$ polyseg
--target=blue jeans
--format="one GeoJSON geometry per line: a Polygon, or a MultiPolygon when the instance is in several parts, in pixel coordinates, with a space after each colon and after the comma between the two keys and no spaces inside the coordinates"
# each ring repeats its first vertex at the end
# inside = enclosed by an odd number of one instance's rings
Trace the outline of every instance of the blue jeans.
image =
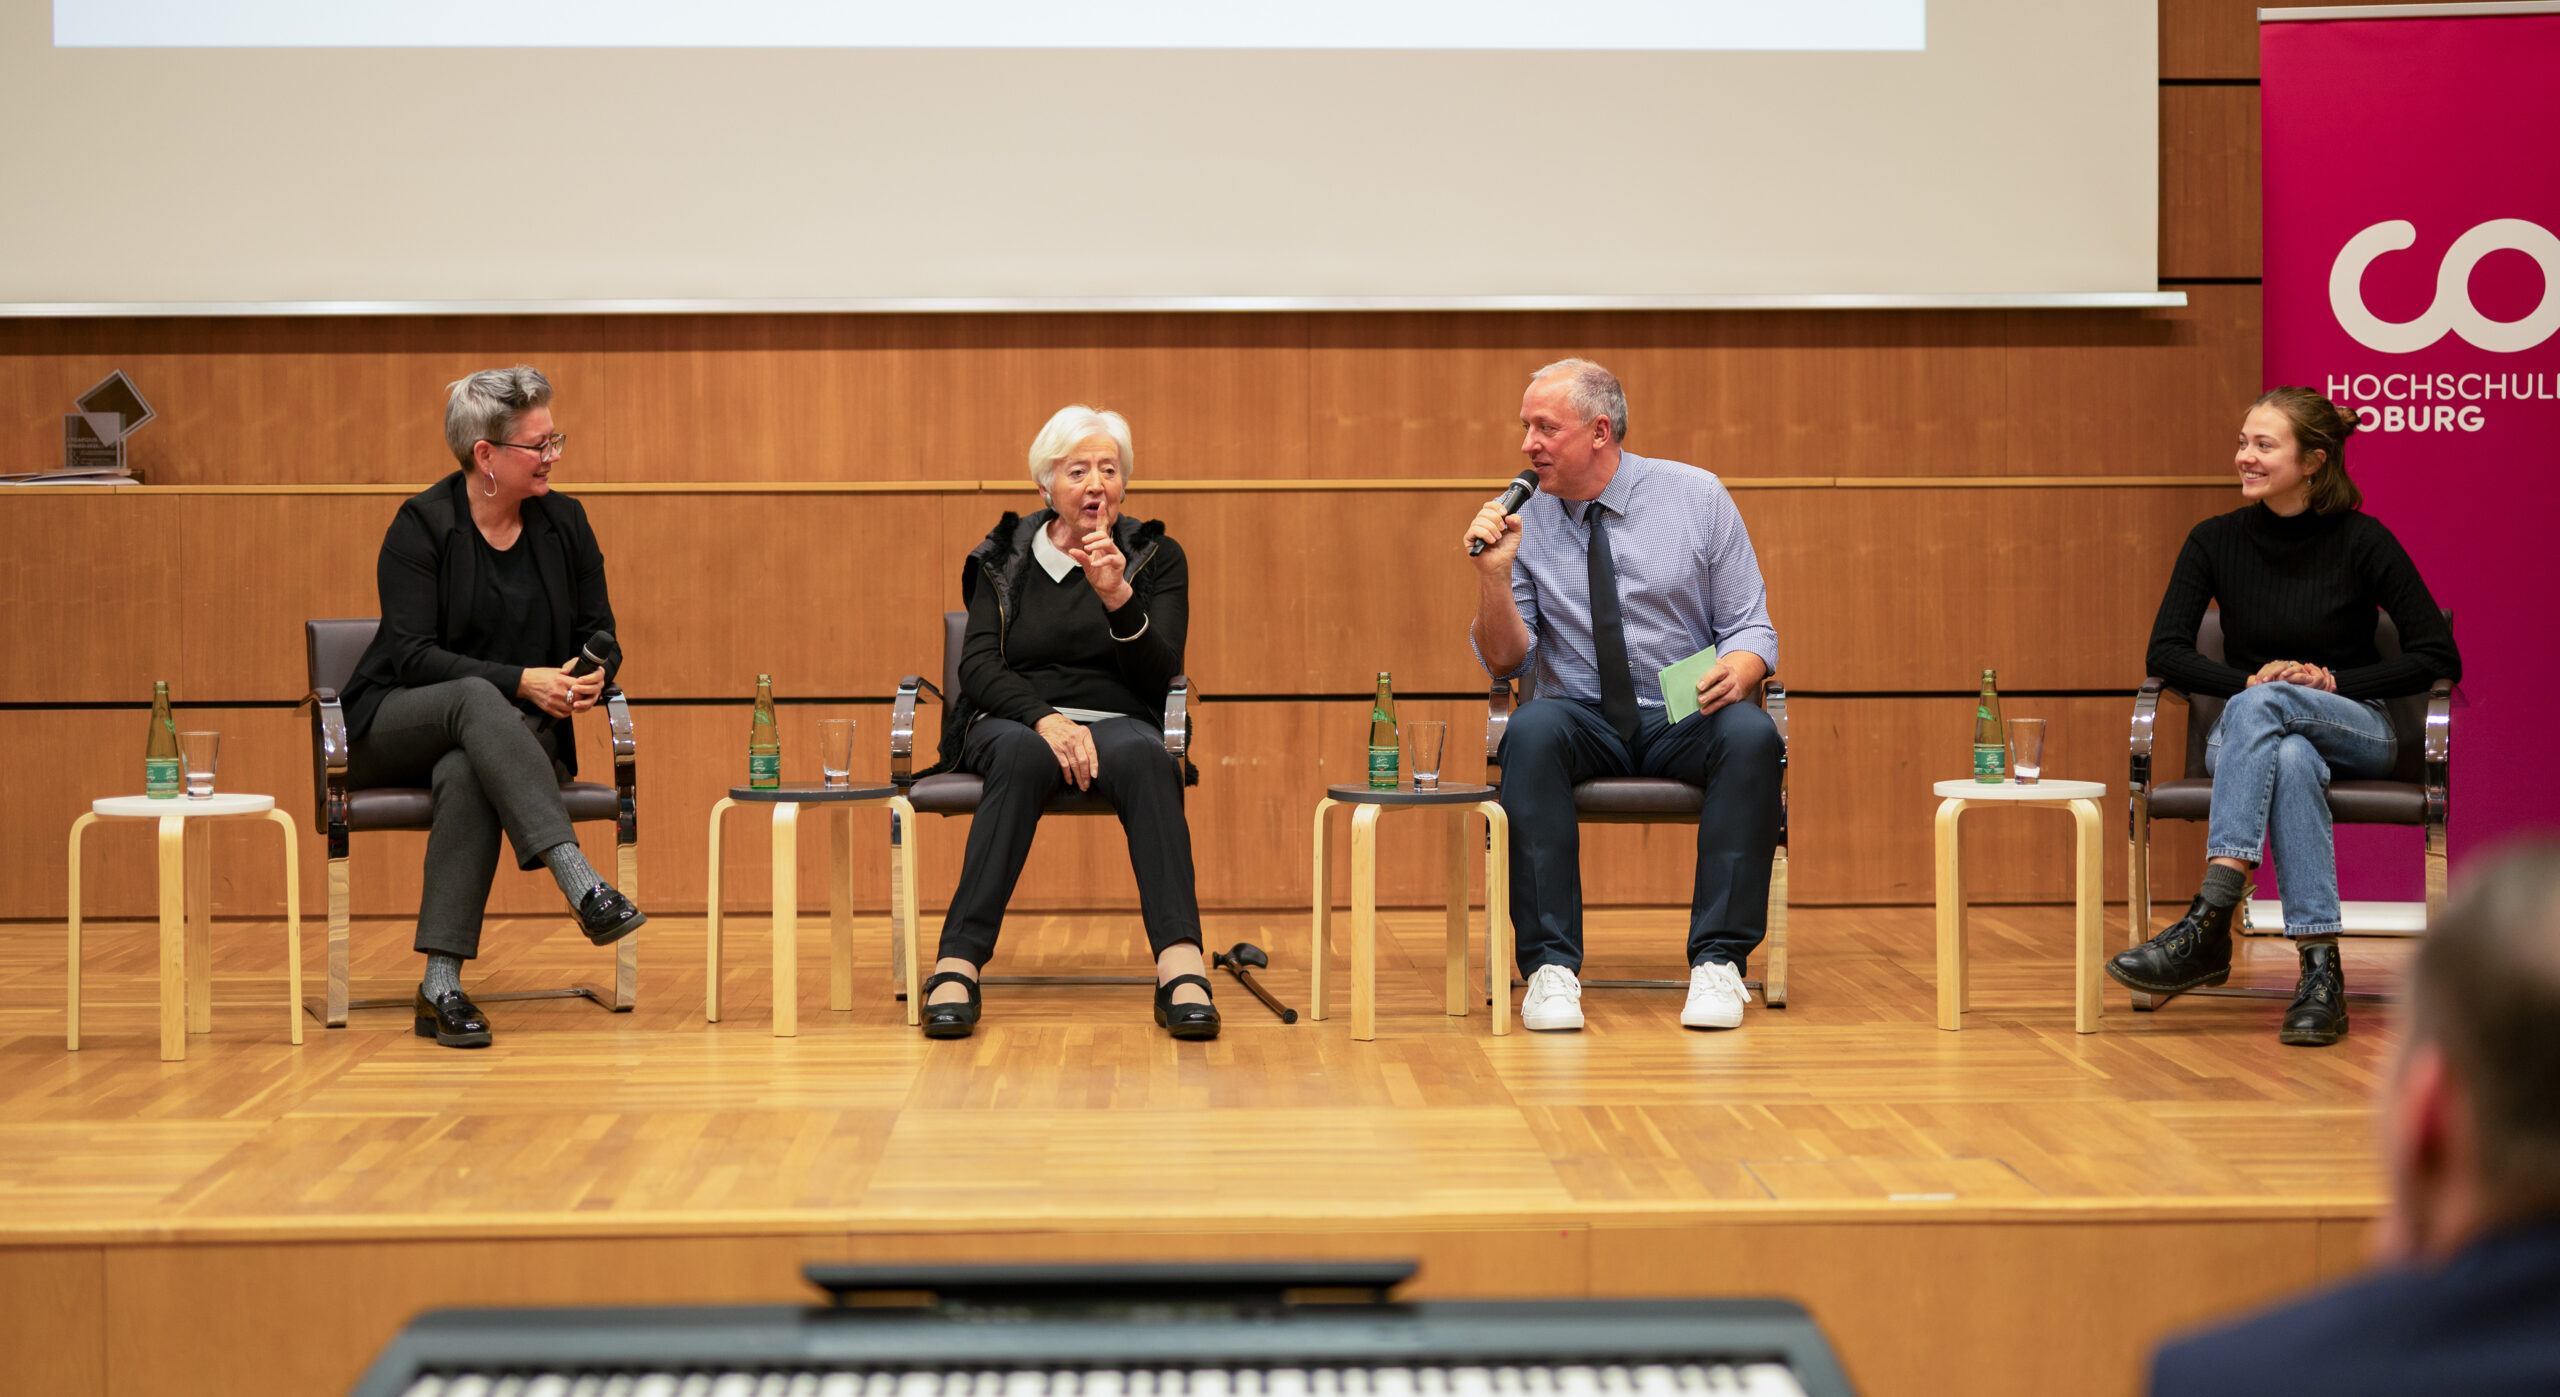
{"type": "Polygon", "coordinates": [[[2384,705],[2282,682],[2257,685],[2229,699],[2206,744],[2206,766],[2213,779],[2207,854],[2259,864],[2268,833],[2274,834],[2276,868],[2288,937],[2336,935],[2341,928],[2332,825],[2324,793],[2333,776],[2364,780],[2386,776],[2396,763],[2396,741],[2384,705]]]}

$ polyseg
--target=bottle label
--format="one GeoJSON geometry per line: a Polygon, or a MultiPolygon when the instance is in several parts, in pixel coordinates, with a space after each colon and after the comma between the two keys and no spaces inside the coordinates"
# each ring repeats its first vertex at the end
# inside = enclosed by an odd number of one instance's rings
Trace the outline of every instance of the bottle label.
{"type": "Polygon", "coordinates": [[[147,758],[145,762],[145,789],[148,796],[155,798],[173,798],[178,794],[181,780],[180,761],[175,758],[147,758]]]}
{"type": "Polygon", "coordinates": [[[749,756],[750,786],[768,788],[778,786],[780,774],[780,753],[776,752],[751,752],[749,756]]]}
{"type": "Polygon", "coordinates": [[[1998,783],[2004,779],[2004,767],[2005,747],[2000,744],[1975,744],[1974,749],[1974,776],[1976,781],[1986,783],[1998,783]]]}
{"type": "Polygon", "coordinates": [[[1374,788],[1390,788],[1398,785],[1399,748],[1372,746],[1368,750],[1368,762],[1369,784],[1374,788]]]}

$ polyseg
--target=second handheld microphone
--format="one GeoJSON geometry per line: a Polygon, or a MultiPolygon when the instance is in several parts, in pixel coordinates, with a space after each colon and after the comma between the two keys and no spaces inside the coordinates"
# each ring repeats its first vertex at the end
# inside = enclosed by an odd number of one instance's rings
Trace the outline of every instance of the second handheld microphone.
{"type": "Polygon", "coordinates": [[[565,667],[564,672],[573,678],[591,669],[604,668],[615,649],[616,643],[611,633],[600,631],[592,635],[581,653],[565,667]]]}
{"type": "MultiPolygon", "coordinates": [[[[1537,490],[1538,478],[1534,468],[1525,469],[1506,487],[1499,500],[1504,516],[1515,515],[1537,490]]],[[[1485,550],[1486,542],[1481,539],[1470,539],[1468,545],[1468,556],[1478,556],[1485,550]]]]}

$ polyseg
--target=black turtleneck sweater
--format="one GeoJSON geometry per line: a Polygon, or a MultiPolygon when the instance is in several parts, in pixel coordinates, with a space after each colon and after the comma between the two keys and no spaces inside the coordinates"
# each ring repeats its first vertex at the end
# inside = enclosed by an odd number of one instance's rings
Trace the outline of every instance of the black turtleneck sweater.
{"type": "Polygon", "coordinates": [[[2405,550],[2383,524],[2360,511],[2280,516],[2258,503],[2195,525],[2184,544],[2160,607],[2147,652],[2148,671],[2188,694],[2223,698],[2239,693],[2258,669],[2275,660],[2315,664],[2334,671],[2339,695],[2357,699],[2387,699],[2425,692],[2437,679],[2460,679],[2461,663],[2450,628],[2405,550]],[[2198,626],[2209,602],[2219,604],[2226,663],[2216,663],[2194,648],[2198,626]],[[2386,661],[2375,648],[2376,611],[2388,612],[2397,629],[2403,653],[2386,661]]]}

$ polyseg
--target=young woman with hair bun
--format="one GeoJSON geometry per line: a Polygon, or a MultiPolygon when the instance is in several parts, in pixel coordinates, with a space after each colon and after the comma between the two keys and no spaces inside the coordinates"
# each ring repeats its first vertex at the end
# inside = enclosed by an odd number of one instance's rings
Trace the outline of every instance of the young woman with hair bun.
{"type": "Polygon", "coordinates": [[[2111,959],[2109,976],[2134,989],[2163,996],[2222,983],[2230,976],[2232,924],[2271,833],[2288,935],[2300,949],[2301,976],[2278,1037],[2287,1045],[2331,1045],[2349,1030],[2337,939],[2341,926],[2328,788],[2331,779],[2379,779],[2395,768],[2398,746],[2383,701],[2425,692],[2439,679],[2460,679],[2460,658],[2449,626],[2407,553],[2384,525],[2365,513],[2344,459],[2356,419],[2307,387],[2280,387],[2252,403],[2241,427],[2236,458],[2244,507],[2197,524],[2177,559],[2148,644],[2148,671],[2186,693],[2228,700],[2205,748],[2213,783],[2206,877],[2187,914],[2158,936],[2111,959]],[[2219,605],[2226,661],[2207,659],[2194,644],[2207,605],[2219,605]],[[2393,618],[2403,653],[2384,660],[2375,643],[2377,612],[2393,618]]]}

